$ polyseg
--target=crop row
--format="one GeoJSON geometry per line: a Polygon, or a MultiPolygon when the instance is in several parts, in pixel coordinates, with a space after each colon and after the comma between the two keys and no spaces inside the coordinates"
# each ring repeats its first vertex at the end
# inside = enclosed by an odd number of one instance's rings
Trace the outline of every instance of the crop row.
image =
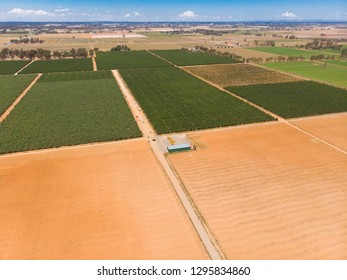
{"type": "Polygon", "coordinates": [[[83,59],[70,59],[48,60],[41,60],[35,61],[30,65],[21,71],[20,74],[35,73],[47,73],[62,72],[85,71],[92,71],[93,69],[92,62],[90,58],[83,59]]]}
{"type": "Polygon", "coordinates": [[[98,70],[124,69],[141,68],[164,67],[171,66],[170,64],[159,58],[145,51],[116,51],[112,52],[98,52],[96,59],[98,70]]]}
{"type": "Polygon", "coordinates": [[[161,57],[162,57],[176,65],[183,66],[194,65],[217,64],[239,63],[240,62],[231,58],[220,56],[203,52],[193,52],[186,50],[157,50],[152,52],[154,53],[161,57]]]}
{"type": "Polygon", "coordinates": [[[2,115],[6,110],[16,99],[24,90],[30,83],[35,77],[34,75],[12,76],[7,75],[5,76],[0,76],[0,115],[2,115]]]}
{"type": "Polygon", "coordinates": [[[135,69],[119,70],[133,94],[141,106],[158,133],[180,132],[185,131],[234,125],[271,120],[272,118],[226,93],[215,88],[188,74],[182,70],[172,67],[167,68],[135,69]]]}
{"type": "Polygon", "coordinates": [[[113,140],[137,137],[141,134],[121,93],[114,79],[107,78],[105,79],[92,79],[44,82],[39,80],[31,90],[15,108],[0,126],[0,153],[5,153],[38,149],[113,140]]]}
{"type": "Polygon", "coordinates": [[[13,61],[0,61],[0,75],[7,75],[14,74],[22,68],[27,64],[30,62],[27,60],[15,60],[13,61]]]}
{"type": "Polygon", "coordinates": [[[234,87],[228,87],[227,89],[285,118],[291,118],[347,111],[347,90],[342,89],[327,85],[311,81],[301,81],[297,82],[270,84],[264,84],[244,86],[234,87]]]}

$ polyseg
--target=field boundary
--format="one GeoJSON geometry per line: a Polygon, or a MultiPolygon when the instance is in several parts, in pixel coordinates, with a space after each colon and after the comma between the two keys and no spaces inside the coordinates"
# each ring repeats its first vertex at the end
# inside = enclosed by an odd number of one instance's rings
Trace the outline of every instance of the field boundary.
{"type": "Polygon", "coordinates": [[[36,83],[42,75],[43,74],[38,74],[36,77],[26,88],[16,99],[0,117],[0,122],[1,124],[12,111],[15,107],[22,99],[30,90],[36,83]]]}
{"type": "Polygon", "coordinates": [[[161,59],[170,64],[176,67],[180,67],[178,66],[172,62],[154,53],[149,50],[147,50],[145,51],[151,54],[151,55],[156,56],[156,57],[161,59]]]}
{"type": "Polygon", "coordinates": [[[30,65],[36,61],[34,60],[32,60],[28,63],[14,74],[14,75],[18,75],[19,73],[30,65]]]}
{"type": "Polygon", "coordinates": [[[176,194],[201,241],[211,259],[218,260],[225,258],[215,239],[208,228],[197,208],[187,192],[185,187],[163,153],[159,148],[158,144],[154,140],[157,135],[151,124],[124,81],[118,70],[111,70],[127,103],[134,117],[138,124],[141,131],[148,141],[154,154],[171,184],[176,194]]]}

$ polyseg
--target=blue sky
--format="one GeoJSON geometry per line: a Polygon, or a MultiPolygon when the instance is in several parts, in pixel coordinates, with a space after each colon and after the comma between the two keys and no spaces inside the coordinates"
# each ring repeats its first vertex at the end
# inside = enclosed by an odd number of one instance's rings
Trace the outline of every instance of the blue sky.
{"type": "Polygon", "coordinates": [[[333,0],[327,1],[315,0],[262,0],[258,1],[242,0],[214,0],[187,0],[165,1],[153,0],[147,1],[129,0],[125,1],[101,0],[73,0],[58,0],[49,1],[38,0],[34,1],[12,0],[10,1],[2,1],[0,13],[0,21],[92,21],[101,20],[124,21],[230,21],[253,20],[281,20],[326,19],[343,20],[347,21],[347,0],[333,0]]]}

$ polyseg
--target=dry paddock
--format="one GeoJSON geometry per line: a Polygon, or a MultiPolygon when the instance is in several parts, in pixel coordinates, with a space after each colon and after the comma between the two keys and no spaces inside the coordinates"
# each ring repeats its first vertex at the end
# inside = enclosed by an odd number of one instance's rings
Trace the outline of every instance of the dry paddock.
{"type": "MultiPolygon", "coordinates": [[[[277,123],[260,125],[250,126],[211,131],[191,133],[189,136],[197,146],[197,151],[171,155],[168,157],[176,170],[211,231],[228,259],[347,259],[347,156],[323,143],[285,124],[277,123]]],[[[347,138],[343,138],[346,146],[347,138]]]]}
{"type": "Polygon", "coordinates": [[[324,140],[347,152],[347,113],[339,113],[337,114],[331,114],[319,116],[308,118],[295,119],[290,122],[297,126],[314,135],[319,137],[324,140]]]}
{"type": "Polygon", "coordinates": [[[82,147],[76,147],[45,152],[37,152],[19,155],[0,157],[0,259],[204,259],[208,257],[192,225],[163,171],[145,139],[135,140],[82,147]]]}

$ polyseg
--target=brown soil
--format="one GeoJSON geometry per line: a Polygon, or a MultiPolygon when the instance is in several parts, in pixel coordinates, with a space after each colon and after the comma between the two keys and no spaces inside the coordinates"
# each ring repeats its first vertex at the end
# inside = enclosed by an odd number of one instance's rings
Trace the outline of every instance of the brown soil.
{"type": "Polygon", "coordinates": [[[346,155],[311,137],[285,124],[277,123],[245,127],[233,128],[211,132],[198,132],[188,135],[194,138],[194,142],[199,143],[203,148],[196,151],[172,155],[169,158],[227,258],[232,259],[347,259],[347,159],[346,155]]]}
{"type": "Polygon", "coordinates": [[[231,86],[237,86],[257,84],[275,83],[284,82],[289,82],[301,80],[291,76],[251,65],[247,64],[230,64],[228,65],[216,65],[206,66],[182,67],[189,72],[212,82],[222,87],[231,86]]]}
{"type": "Polygon", "coordinates": [[[204,259],[208,257],[193,227],[163,171],[145,140],[135,140],[50,151],[0,157],[0,259],[204,259]]]}
{"type": "Polygon", "coordinates": [[[340,113],[342,114],[323,115],[323,116],[309,118],[305,118],[289,121],[296,126],[301,128],[310,133],[346,151],[347,153],[347,113],[340,113]]]}

